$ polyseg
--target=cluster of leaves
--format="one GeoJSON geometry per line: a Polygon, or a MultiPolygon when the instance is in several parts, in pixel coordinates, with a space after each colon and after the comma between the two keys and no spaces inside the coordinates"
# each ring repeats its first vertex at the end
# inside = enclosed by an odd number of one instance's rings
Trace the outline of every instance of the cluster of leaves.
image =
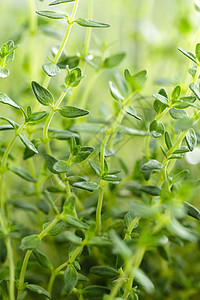
{"type": "MultiPolygon", "coordinates": [[[[125,57],[125,52],[103,57],[107,47],[104,43],[100,46],[101,54],[93,56],[89,50],[78,55],[68,56],[63,50],[69,36],[65,35],[60,47],[54,47],[51,51],[52,57],[51,62],[41,65],[45,75],[44,84],[32,80],[28,93],[33,100],[27,107],[20,101],[12,100],[6,93],[0,93],[0,102],[3,107],[7,107],[12,117],[2,115],[0,129],[4,139],[1,144],[0,191],[0,300],[14,300],[33,299],[36,295],[42,299],[97,299],[110,300],[127,299],[131,300],[168,298],[172,291],[176,299],[184,299],[185,295],[199,295],[200,288],[195,271],[187,281],[188,266],[182,266],[183,260],[176,255],[180,248],[198,250],[200,211],[191,203],[198,191],[199,180],[193,177],[185,166],[184,154],[194,150],[200,139],[196,124],[199,120],[200,98],[199,73],[200,65],[200,43],[196,45],[195,55],[180,48],[178,49],[195,64],[189,71],[192,79],[187,90],[181,84],[174,87],[169,96],[164,87],[152,95],[154,100],[150,115],[154,116],[150,122],[135,110],[137,100],[141,98],[141,94],[147,78],[147,71],[143,70],[132,75],[129,69],[125,69],[123,74],[116,68],[125,57]],[[94,113],[87,102],[88,111],[82,98],[87,98],[88,92],[82,94],[82,81],[86,63],[93,76],[106,69],[112,69],[113,79],[108,82],[106,87],[110,92],[115,113],[111,119],[102,121],[88,117],[94,113]],[[117,148],[126,140],[131,138],[135,144],[140,139],[144,140],[145,155],[134,163],[123,155],[117,155],[117,148]],[[49,87],[50,79],[62,77],[56,89],[49,87]],[[78,106],[71,105],[78,90],[78,106]],[[127,127],[127,121],[135,125],[127,127]],[[166,271],[168,265],[171,273],[166,271]],[[55,116],[57,121],[51,122],[55,116]],[[173,169],[175,161],[177,168],[173,169]]],[[[73,23],[86,28],[89,35],[91,28],[109,28],[108,24],[75,17],[75,12],[78,6],[78,0],[59,0],[49,3],[53,6],[70,3],[75,6],[72,16],[54,10],[36,11],[35,17],[39,16],[57,20],[62,19],[66,20],[68,34],[73,23]]],[[[0,57],[0,77],[4,78],[10,75],[6,65],[13,60],[16,47],[11,40],[1,46],[0,57]]],[[[91,88],[96,89],[94,81],[91,88]]]]}

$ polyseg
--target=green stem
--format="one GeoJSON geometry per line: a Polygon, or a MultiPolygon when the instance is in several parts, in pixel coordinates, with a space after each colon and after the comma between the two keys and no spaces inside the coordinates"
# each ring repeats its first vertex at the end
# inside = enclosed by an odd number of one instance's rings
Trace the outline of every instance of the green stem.
{"type": "MultiPolygon", "coordinates": [[[[53,64],[56,64],[58,61],[63,51],[66,46],[67,42],[68,41],[71,30],[76,13],[78,8],[79,0],[75,0],[75,1],[72,13],[70,19],[68,20],[68,24],[67,29],[61,44],[55,57],[53,61],[53,64]]],[[[44,80],[43,86],[46,88],[47,88],[51,79],[47,74],[44,80]]]]}
{"type": "Polygon", "coordinates": [[[132,288],[132,283],[134,278],[134,274],[132,274],[132,271],[139,268],[140,265],[142,261],[143,257],[145,253],[145,248],[143,247],[139,247],[135,253],[126,263],[123,272],[120,272],[120,276],[117,281],[112,290],[108,298],[108,300],[113,300],[122,286],[123,286],[125,278],[129,277],[129,279],[125,287],[124,296],[123,294],[122,299],[127,299],[132,288]]]}
{"type": "MultiPolygon", "coordinates": [[[[84,42],[83,56],[88,54],[88,50],[91,38],[91,36],[92,28],[90,27],[89,26],[86,33],[85,44],[84,42]]],[[[93,0],[89,0],[89,4],[88,19],[92,20],[93,18],[93,0]]]]}
{"type": "Polygon", "coordinates": [[[29,25],[30,41],[30,49],[29,51],[30,55],[29,60],[30,78],[31,82],[34,77],[35,66],[36,65],[31,62],[35,61],[35,45],[36,43],[35,38],[37,30],[37,14],[35,13],[36,9],[35,0],[29,0],[29,16],[30,21],[29,25]]]}
{"type": "Polygon", "coordinates": [[[136,224],[141,218],[140,217],[136,217],[136,219],[135,217],[129,226],[126,234],[124,239],[126,240],[129,239],[132,232],[136,224]]]}
{"type": "MultiPolygon", "coordinates": [[[[83,95],[80,99],[79,103],[80,107],[84,108],[86,107],[88,98],[91,90],[94,85],[95,82],[100,75],[101,73],[101,71],[96,71],[93,76],[90,80],[89,83],[88,83],[83,95]]],[[[71,97],[69,100],[68,105],[70,105],[74,99],[71,97]]]]}
{"type": "Polygon", "coordinates": [[[126,285],[125,284],[125,289],[124,293],[122,297],[122,299],[127,299],[132,289],[133,282],[134,278],[134,270],[138,269],[143,259],[143,257],[145,252],[145,248],[144,247],[140,247],[136,252],[133,259],[133,263],[132,261],[130,264],[128,263],[124,270],[126,277],[129,275],[129,280],[128,281],[126,285]],[[130,276],[129,273],[130,273],[131,273],[130,276]]]}
{"type": "Polygon", "coordinates": [[[21,269],[19,281],[18,288],[18,293],[17,300],[24,289],[24,282],[25,274],[27,267],[30,256],[32,252],[32,250],[28,250],[26,253],[25,257],[23,261],[23,264],[21,269]]]}
{"type": "Polygon", "coordinates": [[[104,192],[104,180],[101,179],[102,176],[104,172],[104,157],[106,146],[111,135],[115,134],[118,126],[122,121],[126,112],[127,107],[132,99],[133,95],[132,93],[125,101],[124,99],[124,104],[123,104],[119,113],[117,117],[111,126],[106,132],[106,134],[102,143],[100,154],[100,168],[101,170],[99,184],[99,194],[97,206],[96,215],[96,225],[95,232],[97,235],[101,235],[101,214],[103,202],[104,192]]]}
{"type": "Polygon", "coordinates": [[[95,231],[96,235],[100,236],[101,234],[101,229],[102,225],[101,222],[101,214],[103,202],[104,192],[103,186],[102,188],[101,183],[101,179],[100,181],[99,192],[99,196],[97,205],[96,216],[96,227],[95,231]]]}
{"type": "MultiPolygon", "coordinates": [[[[23,263],[20,274],[19,282],[18,287],[18,293],[17,300],[22,292],[23,292],[24,288],[24,284],[25,274],[27,267],[30,256],[31,255],[33,250],[27,250],[26,254],[24,258],[23,263]]],[[[37,236],[41,239],[45,238],[44,237],[48,232],[62,217],[60,214],[53,219],[53,221],[37,236]]]]}
{"type": "Polygon", "coordinates": [[[0,203],[0,207],[3,211],[5,208],[5,202],[3,192],[3,176],[6,171],[6,166],[8,157],[11,150],[19,134],[23,129],[26,125],[25,121],[17,130],[16,128],[15,135],[13,137],[10,141],[7,147],[5,152],[4,153],[1,164],[0,184],[0,190],[1,196],[0,203]]]}
{"type": "Polygon", "coordinates": [[[51,151],[50,151],[48,134],[48,130],[53,117],[57,109],[66,95],[66,92],[62,92],[62,93],[59,98],[55,104],[52,108],[50,113],[45,123],[43,133],[43,137],[45,145],[46,150],[49,155],[51,151]]]}
{"type": "Polygon", "coordinates": [[[11,242],[11,238],[6,238],[7,253],[8,257],[9,265],[9,275],[10,273],[9,280],[9,292],[10,300],[15,300],[15,288],[14,284],[15,280],[15,265],[13,251],[11,242]]]}
{"type": "Polygon", "coordinates": [[[51,295],[52,291],[53,285],[56,277],[62,269],[66,267],[68,264],[72,264],[75,260],[82,250],[86,243],[86,240],[84,240],[79,247],[77,247],[73,254],[68,260],[68,261],[62,264],[53,271],[52,272],[49,282],[48,287],[48,291],[51,295]]]}
{"type": "MultiPolygon", "coordinates": [[[[85,63],[84,56],[88,54],[88,50],[91,38],[91,34],[92,28],[88,27],[86,34],[84,45],[83,51],[81,57],[82,59],[80,63],[80,68],[83,69],[85,63]]],[[[72,96],[70,97],[68,101],[68,105],[71,105],[74,101],[80,89],[80,86],[82,85],[78,85],[74,90],[72,96]]],[[[89,0],[89,4],[88,19],[91,19],[92,21],[93,15],[93,0],[89,0]]]]}

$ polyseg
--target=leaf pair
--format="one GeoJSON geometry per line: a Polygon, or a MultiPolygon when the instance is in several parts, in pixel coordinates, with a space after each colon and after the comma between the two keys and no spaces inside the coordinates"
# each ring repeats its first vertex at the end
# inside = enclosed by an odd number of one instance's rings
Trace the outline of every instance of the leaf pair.
{"type": "Polygon", "coordinates": [[[195,54],[195,55],[192,53],[183,49],[180,47],[177,49],[196,64],[198,65],[200,62],[200,43],[198,43],[197,45],[196,43],[195,54]]]}

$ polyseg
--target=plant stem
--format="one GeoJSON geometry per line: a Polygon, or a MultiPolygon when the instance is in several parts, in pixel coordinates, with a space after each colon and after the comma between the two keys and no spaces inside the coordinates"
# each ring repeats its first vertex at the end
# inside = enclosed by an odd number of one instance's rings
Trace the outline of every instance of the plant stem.
{"type": "Polygon", "coordinates": [[[15,288],[14,284],[15,280],[15,265],[13,251],[11,242],[11,238],[7,237],[5,241],[6,241],[7,251],[8,258],[9,264],[9,273],[10,277],[9,281],[9,292],[10,300],[15,300],[15,288]]]}
{"type": "Polygon", "coordinates": [[[97,205],[96,216],[96,226],[95,231],[96,235],[101,235],[101,214],[103,202],[104,193],[104,189],[105,181],[101,179],[104,172],[104,155],[106,147],[106,146],[111,135],[115,133],[119,124],[121,123],[126,112],[127,107],[132,99],[133,95],[132,93],[124,102],[117,117],[111,126],[106,132],[106,134],[102,143],[100,154],[100,168],[101,170],[99,182],[99,196],[97,205]]]}
{"type": "Polygon", "coordinates": [[[10,141],[7,147],[5,152],[4,153],[1,164],[0,184],[0,192],[1,196],[0,203],[0,207],[3,211],[5,208],[5,200],[3,194],[3,176],[6,171],[6,166],[8,157],[11,150],[19,134],[23,129],[26,125],[25,121],[17,130],[16,128],[15,134],[11,140],[10,141]]]}
{"type": "Polygon", "coordinates": [[[104,192],[103,186],[102,188],[101,183],[102,180],[100,180],[99,192],[99,196],[97,205],[96,216],[96,227],[95,231],[96,235],[100,236],[101,234],[101,226],[102,228],[101,221],[101,214],[103,202],[104,192]]]}
{"type": "Polygon", "coordinates": [[[82,250],[86,243],[86,240],[84,240],[79,247],[77,247],[73,254],[68,260],[68,261],[62,264],[53,271],[52,272],[49,282],[48,287],[48,291],[51,295],[52,291],[53,285],[56,277],[62,269],[66,267],[68,264],[72,264],[75,260],[82,250]]]}
{"type": "Polygon", "coordinates": [[[18,293],[17,300],[24,289],[24,282],[25,274],[29,259],[32,252],[32,250],[28,250],[26,253],[25,257],[23,261],[23,264],[21,269],[19,281],[18,288],[18,293]]]}
{"type": "Polygon", "coordinates": [[[139,247],[135,254],[132,262],[126,266],[124,271],[127,277],[128,273],[131,272],[130,276],[129,274],[129,279],[126,285],[125,284],[125,289],[124,293],[122,297],[122,299],[127,299],[132,289],[133,279],[134,281],[134,275],[133,270],[137,270],[142,262],[145,251],[145,247],[139,247]]]}
{"type": "MultiPolygon", "coordinates": [[[[83,51],[81,55],[82,60],[81,60],[80,64],[80,68],[83,69],[85,63],[84,56],[88,54],[88,50],[91,38],[91,36],[92,28],[88,27],[87,30],[84,45],[83,51]]],[[[68,101],[68,105],[71,105],[76,97],[80,89],[80,85],[78,85],[74,90],[72,95],[69,99],[68,101]]],[[[89,0],[88,18],[88,19],[92,20],[93,16],[93,0],[89,0]]]]}
{"type": "Polygon", "coordinates": [[[146,250],[145,247],[139,247],[136,251],[134,255],[130,258],[128,260],[125,265],[124,270],[125,271],[121,272],[120,276],[113,288],[108,298],[108,300],[113,300],[124,283],[124,279],[128,277],[130,278],[125,286],[124,296],[123,294],[122,299],[127,299],[132,288],[132,283],[134,279],[134,274],[128,274],[134,270],[138,269],[141,263],[146,250]]]}
{"type": "MultiPolygon", "coordinates": [[[[55,57],[53,61],[53,64],[56,64],[58,61],[66,45],[69,38],[69,37],[73,23],[76,13],[78,8],[79,0],[75,0],[75,1],[72,13],[70,19],[68,20],[68,24],[67,29],[61,44],[55,57]]],[[[44,80],[43,86],[46,88],[47,88],[51,79],[47,74],[44,80]]]]}
{"type": "Polygon", "coordinates": [[[32,81],[34,77],[35,69],[35,64],[31,63],[36,60],[35,59],[35,39],[37,28],[37,14],[35,13],[36,9],[35,0],[29,0],[29,11],[30,21],[29,25],[30,41],[30,47],[29,54],[30,52],[29,61],[30,79],[30,81],[32,81]]]}
{"type": "MultiPolygon", "coordinates": [[[[25,274],[27,267],[30,256],[31,255],[33,250],[27,250],[26,254],[24,258],[20,274],[19,282],[18,287],[18,293],[17,300],[22,292],[23,292],[24,288],[24,284],[25,274]]],[[[45,238],[44,237],[53,226],[61,219],[61,215],[57,215],[53,220],[38,236],[41,239],[45,238]]]]}
{"type": "MultiPolygon", "coordinates": [[[[93,28],[89,27],[87,29],[85,41],[84,46],[83,52],[83,56],[88,54],[88,50],[91,38],[91,35],[92,29],[93,28]]],[[[88,15],[88,19],[92,20],[93,18],[93,0],[89,0],[89,6],[88,15]]]]}
{"type": "MultiPolygon", "coordinates": [[[[85,108],[86,107],[88,98],[91,90],[94,85],[95,81],[97,80],[101,73],[101,71],[96,71],[92,78],[90,79],[89,83],[88,83],[83,95],[80,99],[79,103],[82,108],[85,108]]],[[[71,102],[72,100],[70,99],[69,101],[71,102]]]]}
{"type": "Polygon", "coordinates": [[[62,92],[62,93],[59,98],[55,104],[52,108],[50,113],[45,123],[43,133],[43,138],[45,143],[45,147],[48,154],[50,154],[51,151],[50,150],[48,138],[48,130],[53,117],[57,109],[66,95],[66,92],[62,92]]]}

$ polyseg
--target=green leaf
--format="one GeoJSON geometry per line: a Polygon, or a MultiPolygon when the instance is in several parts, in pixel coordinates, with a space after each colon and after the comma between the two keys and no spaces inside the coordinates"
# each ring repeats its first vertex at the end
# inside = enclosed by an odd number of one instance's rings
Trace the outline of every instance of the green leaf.
{"type": "Polygon", "coordinates": [[[165,128],[163,124],[164,123],[159,122],[156,120],[155,120],[151,122],[149,129],[151,133],[154,138],[158,138],[164,134],[165,128]]]}
{"type": "Polygon", "coordinates": [[[169,224],[168,228],[172,233],[181,238],[187,240],[194,242],[198,239],[197,238],[191,231],[191,230],[186,227],[182,226],[182,225],[177,219],[173,218],[171,218],[171,220],[169,224]]]}
{"type": "Polygon", "coordinates": [[[33,253],[37,260],[40,265],[51,270],[53,270],[53,266],[49,259],[46,255],[41,252],[37,250],[33,250],[33,253]]]}
{"type": "Polygon", "coordinates": [[[92,298],[101,297],[105,294],[109,294],[110,293],[110,289],[106,288],[108,287],[97,285],[91,285],[83,289],[83,294],[87,296],[85,297],[90,297],[92,298]]]}
{"type": "Polygon", "coordinates": [[[63,55],[65,56],[61,57],[57,64],[59,68],[64,69],[66,69],[67,66],[69,69],[75,68],[79,65],[80,59],[80,57],[76,55],[72,56],[63,55]]]}
{"type": "Polygon", "coordinates": [[[168,253],[167,253],[166,249],[162,246],[158,246],[157,249],[160,255],[164,260],[169,261],[168,253]]]}
{"type": "Polygon", "coordinates": [[[18,105],[5,94],[1,93],[0,94],[0,103],[6,104],[11,106],[12,107],[19,109],[20,109],[20,106],[18,105]]]}
{"type": "MultiPolygon", "coordinates": [[[[67,227],[65,222],[61,220],[62,221],[57,222],[47,233],[48,236],[56,236],[58,235],[65,230],[66,230],[66,226],[67,227]]],[[[50,225],[51,221],[49,222],[47,222],[43,224],[43,230],[47,228],[50,225]]]]}
{"type": "Polygon", "coordinates": [[[65,215],[63,219],[64,221],[65,222],[71,226],[71,227],[76,228],[82,229],[86,229],[88,228],[87,224],[84,223],[78,219],[70,215],[65,215]]]}
{"type": "Polygon", "coordinates": [[[185,179],[185,176],[186,178],[189,173],[189,170],[185,169],[187,170],[184,170],[175,175],[172,180],[172,183],[176,183],[181,181],[185,179]]]}
{"type": "Polygon", "coordinates": [[[196,83],[191,83],[189,86],[189,87],[197,98],[200,100],[200,92],[199,85],[196,83]]]}
{"type": "Polygon", "coordinates": [[[44,194],[46,197],[53,210],[56,215],[59,215],[60,212],[53,199],[51,196],[51,194],[46,190],[45,189],[44,194]]]}
{"type": "Polygon", "coordinates": [[[125,242],[122,240],[121,239],[114,230],[111,230],[110,233],[110,237],[114,246],[115,249],[117,253],[121,255],[124,259],[125,260],[126,260],[131,257],[132,253],[131,249],[127,246],[125,242]]]}
{"type": "Polygon", "coordinates": [[[8,124],[3,124],[5,125],[0,125],[0,131],[9,130],[13,130],[14,129],[12,125],[8,124]]]}
{"type": "Polygon", "coordinates": [[[132,128],[127,127],[123,125],[119,125],[118,127],[119,131],[125,134],[132,136],[147,136],[150,134],[146,131],[140,130],[132,128]]]}
{"type": "Polygon", "coordinates": [[[78,134],[67,130],[57,130],[53,131],[53,136],[51,137],[59,140],[67,140],[71,138],[72,137],[77,137],[78,139],[79,135],[78,134]]]}
{"type": "Polygon", "coordinates": [[[142,285],[146,292],[151,294],[153,293],[155,289],[153,284],[150,279],[149,279],[141,269],[135,269],[133,272],[134,275],[137,282],[142,285]]]}
{"type": "Polygon", "coordinates": [[[57,0],[52,2],[48,5],[51,6],[61,4],[72,2],[76,1],[74,0],[57,0]]]}
{"type": "Polygon", "coordinates": [[[166,130],[165,135],[165,142],[168,149],[168,150],[171,149],[172,145],[172,142],[169,134],[166,130]]]}
{"type": "Polygon", "coordinates": [[[167,156],[168,158],[167,153],[163,147],[164,146],[160,146],[161,150],[163,154],[167,159],[167,156]]]}
{"type": "Polygon", "coordinates": [[[146,163],[145,163],[141,166],[141,170],[144,176],[145,180],[149,180],[150,177],[153,170],[159,170],[163,168],[163,165],[159,162],[156,160],[152,159],[150,160],[146,163]]]}
{"type": "Polygon", "coordinates": [[[56,162],[53,166],[53,170],[57,173],[65,173],[69,171],[70,169],[70,167],[66,161],[60,160],[56,162]]]}
{"type": "Polygon", "coordinates": [[[41,199],[37,201],[37,205],[38,209],[44,213],[46,215],[48,215],[50,210],[50,208],[49,204],[46,200],[42,199],[41,199]]]}
{"type": "Polygon", "coordinates": [[[128,107],[126,111],[128,114],[139,120],[142,120],[137,114],[134,108],[132,107],[128,107]]]}
{"type": "Polygon", "coordinates": [[[186,212],[186,214],[198,220],[200,220],[200,212],[196,207],[185,201],[184,204],[186,212]]]}
{"type": "Polygon", "coordinates": [[[92,162],[89,158],[88,161],[91,167],[95,172],[98,176],[100,176],[101,170],[99,166],[98,166],[93,162],[92,162]]]}
{"type": "Polygon", "coordinates": [[[68,19],[68,16],[64,13],[52,11],[36,11],[36,12],[38,15],[53,19],[68,19]]]}
{"type": "Polygon", "coordinates": [[[36,182],[36,179],[35,179],[28,173],[22,168],[20,167],[12,167],[14,168],[10,168],[10,172],[11,171],[20,177],[27,181],[32,182],[36,182]]]}
{"type": "Polygon", "coordinates": [[[147,70],[143,70],[132,76],[131,75],[129,70],[127,68],[125,71],[125,76],[126,80],[130,87],[133,93],[134,92],[139,91],[141,90],[143,86],[146,81],[147,70]]]}
{"type": "Polygon", "coordinates": [[[60,73],[60,69],[57,65],[50,63],[46,64],[42,64],[44,65],[42,67],[44,71],[48,76],[53,77],[54,77],[60,73]]]}
{"type": "Polygon", "coordinates": [[[65,235],[65,238],[70,242],[77,245],[81,245],[82,241],[83,240],[72,232],[68,231],[67,231],[65,235]]]}
{"type": "Polygon", "coordinates": [[[102,65],[103,68],[113,68],[119,65],[124,58],[125,58],[126,54],[124,53],[118,53],[120,54],[116,54],[109,57],[105,59],[105,60],[102,65]]]}
{"type": "Polygon", "coordinates": [[[1,267],[0,272],[0,283],[4,280],[9,280],[9,268],[7,267],[1,267]]]}
{"type": "Polygon", "coordinates": [[[173,107],[174,108],[170,108],[169,112],[172,118],[176,119],[180,119],[186,117],[188,117],[188,115],[186,111],[185,110],[177,109],[173,107]]]}
{"type": "Polygon", "coordinates": [[[0,78],[5,78],[9,76],[10,72],[8,69],[4,68],[0,68],[0,78]]]}
{"type": "Polygon", "coordinates": [[[181,92],[181,88],[179,85],[175,87],[171,94],[171,98],[172,102],[175,102],[180,96],[181,92]]]}
{"type": "Polygon", "coordinates": [[[3,238],[0,238],[0,263],[4,263],[6,261],[7,255],[7,248],[5,242],[3,238]]]}
{"type": "Polygon", "coordinates": [[[153,97],[166,106],[169,106],[168,100],[169,99],[164,96],[158,93],[156,93],[152,95],[154,96],[153,97]]]}
{"type": "Polygon", "coordinates": [[[12,205],[16,208],[18,208],[24,210],[31,211],[35,213],[37,212],[37,208],[34,204],[24,201],[17,200],[17,201],[12,202],[12,205]]]}
{"type": "Polygon", "coordinates": [[[185,130],[187,130],[193,126],[193,120],[188,117],[183,117],[185,118],[182,118],[175,122],[174,127],[176,131],[185,130]]]}
{"type": "Polygon", "coordinates": [[[42,295],[48,298],[49,299],[51,299],[51,296],[48,291],[45,290],[45,289],[38,285],[33,284],[29,284],[25,286],[27,287],[26,288],[30,290],[31,292],[36,293],[40,295],[42,295]]]}
{"type": "Polygon", "coordinates": [[[143,186],[140,186],[139,190],[146,193],[151,195],[156,196],[160,195],[161,189],[158,187],[156,186],[147,185],[143,186]]]}
{"type": "Polygon", "coordinates": [[[192,106],[196,99],[197,98],[193,97],[189,96],[190,97],[181,97],[177,102],[173,104],[174,107],[178,109],[184,109],[190,106],[192,106]]]}
{"type": "Polygon", "coordinates": [[[114,76],[118,87],[122,94],[123,95],[127,96],[128,92],[128,87],[126,81],[119,70],[117,69],[115,69],[114,72],[114,76]]]}
{"type": "Polygon", "coordinates": [[[112,174],[106,173],[102,175],[102,178],[103,180],[115,183],[117,183],[123,179],[119,176],[114,174],[112,174]]]}
{"type": "Polygon", "coordinates": [[[195,0],[195,8],[199,13],[200,11],[200,4],[199,0],[195,0]]]}
{"type": "Polygon", "coordinates": [[[45,154],[44,157],[45,158],[48,169],[53,173],[57,174],[57,172],[53,169],[55,168],[53,168],[55,164],[58,160],[54,157],[48,154],[45,154]]]}
{"type": "Polygon", "coordinates": [[[90,270],[90,272],[96,275],[106,278],[113,278],[117,276],[118,276],[118,271],[116,269],[106,266],[93,266],[90,270]]]}
{"type": "Polygon", "coordinates": [[[110,26],[110,25],[105,23],[95,22],[97,21],[88,20],[84,18],[78,18],[75,20],[73,21],[75,22],[79,25],[85,27],[103,28],[111,27],[110,26]]]}
{"type": "Polygon", "coordinates": [[[30,250],[37,249],[40,245],[41,241],[39,237],[37,236],[39,235],[29,235],[31,236],[27,236],[22,239],[20,247],[21,250],[30,250]]]}
{"type": "Polygon", "coordinates": [[[76,285],[78,280],[78,274],[74,266],[72,265],[68,265],[67,268],[64,273],[64,278],[65,288],[64,286],[65,292],[69,294],[76,285]]]}
{"type": "Polygon", "coordinates": [[[41,112],[37,112],[31,113],[31,114],[28,118],[28,122],[31,123],[39,122],[40,121],[46,117],[48,116],[48,112],[44,111],[39,111],[41,112]]]}
{"type": "Polygon", "coordinates": [[[93,192],[93,191],[98,189],[98,184],[93,182],[85,181],[81,181],[83,182],[76,182],[72,184],[72,186],[80,189],[86,190],[92,192],[93,192]]]}
{"type": "Polygon", "coordinates": [[[24,134],[20,133],[19,136],[21,140],[27,148],[31,150],[32,151],[37,154],[38,152],[38,151],[35,147],[33,143],[30,141],[29,140],[24,134]]]}
{"type": "Polygon", "coordinates": [[[95,149],[94,147],[86,146],[82,147],[81,148],[77,155],[75,155],[74,159],[73,157],[73,162],[75,163],[79,163],[83,161],[89,157],[89,156],[95,149]]]}
{"type": "Polygon", "coordinates": [[[186,134],[186,137],[185,137],[187,145],[190,151],[193,151],[196,146],[197,142],[197,137],[195,132],[193,128],[190,128],[186,134]]]}
{"type": "Polygon", "coordinates": [[[17,129],[19,126],[20,125],[16,123],[16,122],[5,117],[1,117],[0,115],[0,119],[7,121],[13,128],[17,129]]]}
{"type": "Polygon", "coordinates": [[[64,202],[63,207],[63,213],[66,214],[74,214],[75,207],[76,203],[76,198],[73,196],[68,197],[64,202]]]}
{"type": "Polygon", "coordinates": [[[40,103],[45,106],[51,106],[54,102],[54,98],[52,94],[45,88],[41,86],[41,85],[34,81],[32,81],[32,88],[35,95],[35,96],[40,103]]]}
{"type": "Polygon", "coordinates": [[[178,50],[191,60],[195,63],[198,64],[198,63],[195,56],[190,52],[185,50],[180,47],[178,47],[178,50]]]}
{"type": "Polygon", "coordinates": [[[195,49],[195,54],[198,61],[199,63],[200,61],[200,43],[197,43],[195,49]]]}
{"type": "Polygon", "coordinates": [[[115,100],[122,101],[124,100],[124,98],[118,90],[115,84],[111,81],[109,81],[109,84],[110,92],[112,96],[115,100]]]}
{"type": "Polygon", "coordinates": [[[101,247],[102,246],[111,246],[111,243],[109,239],[104,237],[100,237],[94,236],[96,237],[92,237],[88,242],[89,245],[101,247]]]}
{"type": "Polygon", "coordinates": [[[60,108],[59,107],[58,111],[63,117],[68,118],[75,118],[84,116],[90,113],[89,112],[89,111],[72,106],[64,106],[60,108]]]}

